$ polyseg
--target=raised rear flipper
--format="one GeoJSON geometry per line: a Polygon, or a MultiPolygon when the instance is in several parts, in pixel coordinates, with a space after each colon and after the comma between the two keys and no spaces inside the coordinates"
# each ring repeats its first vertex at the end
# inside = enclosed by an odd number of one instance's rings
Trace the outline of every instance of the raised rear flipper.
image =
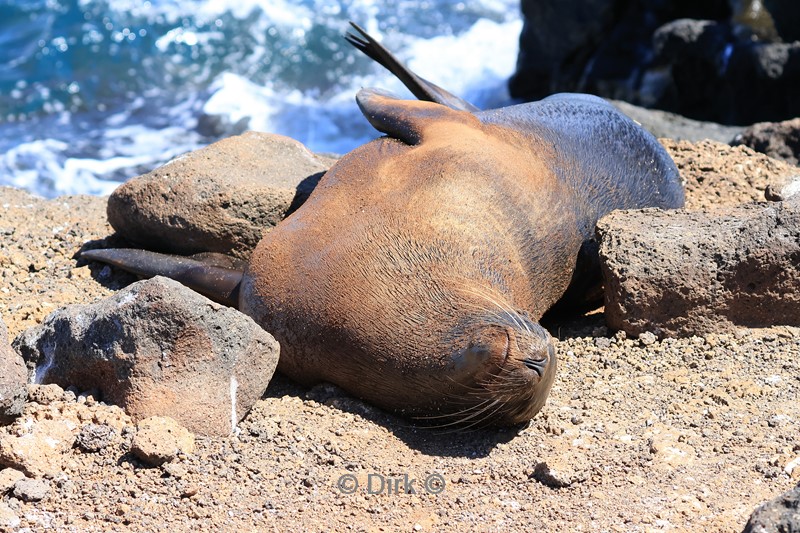
{"type": "Polygon", "coordinates": [[[418,76],[404,65],[390,52],[355,23],[350,22],[351,26],[361,35],[349,33],[344,36],[346,40],[369,57],[380,64],[394,75],[420,100],[438,103],[449,107],[453,109],[469,111],[480,111],[477,107],[430,82],[418,76]]]}

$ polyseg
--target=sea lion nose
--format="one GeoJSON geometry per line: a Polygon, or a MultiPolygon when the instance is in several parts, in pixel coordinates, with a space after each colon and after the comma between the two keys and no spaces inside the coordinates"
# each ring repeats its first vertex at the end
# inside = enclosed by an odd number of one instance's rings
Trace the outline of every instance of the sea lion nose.
{"type": "Polygon", "coordinates": [[[537,373],[540,379],[544,374],[544,372],[548,363],[549,357],[545,355],[542,359],[526,358],[522,360],[523,364],[528,368],[532,370],[537,373]]]}

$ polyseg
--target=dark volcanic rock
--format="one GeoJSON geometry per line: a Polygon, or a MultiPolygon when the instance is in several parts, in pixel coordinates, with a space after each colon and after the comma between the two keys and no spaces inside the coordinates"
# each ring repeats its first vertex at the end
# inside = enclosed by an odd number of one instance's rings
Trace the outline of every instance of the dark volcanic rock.
{"type": "Polygon", "coordinates": [[[517,71],[508,84],[512,97],[534,101],[555,92],[570,91],[586,92],[672,112],[699,120],[741,125],[768,120],[783,120],[800,115],[800,41],[796,41],[800,25],[800,9],[796,0],[773,0],[769,2],[714,0],[700,2],[685,0],[614,0],[607,2],[592,0],[524,0],[521,5],[525,21],[521,37],[517,71]]]}
{"type": "MultiPolygon", "coordinates": [[[[785,42],[800,41],[800,27],[797,23],[800,19],[800,3],[795,0],[762,0],[763,6],[770,15],[771,19],[780,38],[785,42]]],[[[751,0],[747,3],[755,3],[751,0]]]]}
{"type": "Polygon", "coordinates": [[[27,397],[27,373],[23,359],[16,353],[9,343],[6,326],[0,317],[0,424],[7,424],[21,414],[22,408],[27,397]]]}
{"type": "Polygon", "coordinates": [[[117,232],[132,242],[149,249],[178,254],[213,252],[247,258],[265,231],[270,229],[303,203],[334,160],[312,154],[300,143],[287,137],[272,134],[249,132],[242,135],[225,139],[204,148],[182,156],[149,173],[131,180],[117,188],[108,200],[108,221],[117,232]]]}
{"type": "Polygon", "coordinates": [[[86,424],[81,429],[76,438],[76,445],[82,450],[86,452],[98,452],[112,443],[116,435],[114,428],[108,425],[86,424]]]}
{"type": "Polygon", "coordinates": [[[648,109],[622,101],[610,101],[615,107],[638,123],[657,138],[665,138],[695,142],[710,140],[722,143],[729,143],[743,132],[744,128],[740,126],[728,126],[710,122],[703,122],[694,120],[669,112],[658,110],[648,109]]]}
{"type": "Polygon", "coordinates": [[[562,0],[555,2],[531,0],[522,2],[521,6],[525,21],[520,40],[520,48],[516,72],[509,85],[513,96],[528,99],[539,99],[580,78],[593,53],[612,27],[628,0],[562,0]]]}
{"type": "Polygon", "coordinates": [[[276,367],[278,356],[278,343],[249,318],[235,310],[216,304],[176,282],[162,277],[135,283],[111,297],[92,305],[75,305],[60,309],[49,315],[42,325],[25,331],[15,341],[15,345],[30,366],[35,366],[35,382],[40,383],[56,383],[64,387],[73,385],[82,390],[98,389],[105,401],[119,405],[135,420],[155,415],[170,416],[197,433],[209,435],[227,435],[263,394],[276,367]]]}
{"type": "Polygon", "coordinates": [[[777,123],[759,123],[752,125],[735,138],[733,144],[743,144],[759,152],[764,153],[774,158],[783,160],[796,166],[800,161],[800,117],[793,119],[777,123]]]}
{"type": "Polygon", "coordinates": [[[522,10],[525,22],[520,39],[520,49],[516,72],[508,84],[512,97],[534,100],[558,91],[573,91],[588,92],[612,98],[630,100],[648,80],[642,80],[642,71],[653,55],[652,35],[661,25],[679,18],[725,20],[732,14],[727,0],[710,0],[703,2],[684,0],[665,2],[661,0],[522,0],[522,10]]]}
{"type": "Polygon", "coordinates": [[[793,489],[761,505],[753,512],[742,533],[765,533],[769,532],[784,533],[800,533],[800,484],[793,489]]]}
{"type": "Polygon", "coordinates": [[[667,23],[653,34],[654,57],[644,76],[652,81],[658,79],[658,84],[652,83],[647,100],[652,106],[701,120],[708,120],[728,124],[750,124],[757,121],[786,119],[800,115],[800,101],[796,96],[800,87],[800,43],[766,42],[740,35],[731,23],[702,20],[681,19],[667,23]]]}
{"type": "Polygon", "coordinates": [[[599,221],[600,259],[605,287],[605,314],[609,326],[635,336],[648,331],[661,336],[681,336],[730,331],[737,326],[762,327],[774,325],[800,325],[800,195],[785,202],[768,204],[751,204],[709,212],[644,210],[614,212],[599,221]]]}

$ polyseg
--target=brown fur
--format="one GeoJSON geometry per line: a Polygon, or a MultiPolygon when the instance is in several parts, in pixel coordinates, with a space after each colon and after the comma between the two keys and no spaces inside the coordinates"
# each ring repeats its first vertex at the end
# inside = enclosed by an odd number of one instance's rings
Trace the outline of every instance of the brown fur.
{"type": "MultiPolygon", "coordinates": [[[[253,254],[242,288],[241,309],[277,337],[283,349],[278,369],[300,382],[330,381],[385,408],[423,416],[451,415],[457,421],[514,423],[530,419],[545,401],[556,368],[548,335],[533,323],[562,295],[569,282],[581,243],[568,194],[544,162],[550,155],[548,148],[501,127],[481,124],[472,114],[448,110],[446,116],[418,124],[421,141],[412,146],[391,138],[378,139],[343,157],[325,176],[306,204],[261,241],[253,254]],[[524,357],[551,359],[543,378],[522,363],[524,357]],[[453,360],[477,359],[460,370],[453,360]]],[[[402,102],[416,108],[435,105],[421,102],[402,102]]]]}

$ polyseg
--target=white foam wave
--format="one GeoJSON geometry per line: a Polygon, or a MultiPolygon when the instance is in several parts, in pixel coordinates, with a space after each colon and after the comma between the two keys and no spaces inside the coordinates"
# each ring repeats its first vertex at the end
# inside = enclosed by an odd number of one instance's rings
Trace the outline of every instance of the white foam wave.
{"type": "MultiPolygon", "coordinates": [[[[378,135],[363,119],[354,101],[355,93],[362,87],[380,87],[409,98],[413,98],[399,80],[379,68],[375,73],[354,78],[348,83],[340,85],[336,94],[323,98],[297,91],[278,93],[270,86],[261,86],[228,71],[215,81],[213,94],[203,107],[203,112],[216,118],[229,129],[246,124],[249,129],[277,133],[295,138],[316,152],[344,153],[378,135]]],[[[412,40],[398,55],[418,74],[481,106],[491,106],[509,97],[505,91],[505,81],[513,72],[516,60],[517,40],[522,25],[519,19],[501,23],[482,19],[461,35],[412,40]]]]}
{"type": "MultiPolygon", "coordinates": [[[[424,27],[430,36],[431,22],[426,20],[425,10],[435,9],[435,3],[410,1],[344,0],[187,0],[117,0],[98,7],[153,22],[160,28],[172,23],[175,27],[158,38],[155,46],[166,55],[187,46],[237,58],[239,69],[216,76],[211,87],[188,90],[186,99],[164,98],[168,86],[155,86],[102,119],[65,113],[55,122],[32,122],[24,127],[6,128],[0,156],[0,183],[21,187],[46,197],[74,193],[107,194],[122,180],[151,169],[208,141],[197,130],[199,114],[216,117],[219,132],[236,133],[246,128],[291,136],[317,152],[344,153],[377,136],[356,107],[354,97],[360,87],[379,87],[412,98],[399,81],[377,66],[361,74],[348,67],[344,76],[335,65],[329,65],[336,86],[304,91],[284,89],[288,80],[275,79],[275,83],[254,83],[251,76],[265,60],[293,62],[297,59],[267,54],[274,29],[301,49],[306,33],[318,37],[322,25],[325,34],[344,32],[347,20],[357,20],[372,36],[386,42],[401,59],[422,76],[483,108],[502,104],[505,80],[513,72],[521,23],[517,0],[462,1],[460,9],[482,18],[468,28],[461,17],[457,23],[442,22],[440,38],[415,37],[415,31],[424,27]],[[250,39],[248,47],[227,49],[217,46],[230,21],[221,19],[227,14],[243,22],[241,29],[250,39]],[[384,26],[394,16],[399,24],[384,26]]],[[[196,62],[199,79],[209,79],[212,62],[196,62]]],[[[98,6],[98,0],[78,0],[83,7],[98,6]]]]}
{"type": "Polygon", "coordinates": [[[514,73],[517,57],[518,41],[523,22],[519,19],[501,23],[485,19],[480,19],[466,32],[457,36],[443,36],[425,40],[417,40],[410,46],[408,63],[409,67],[420,75],[456,94],[479,105],[486,90],[495,89],[514,73]]]}
{"type": "Polygon", "coordinates": [[[73,157],[69,155],[72,148],[69,143],[55,139],[41,139],[19,144],[0,156],[0,173],[7,176],[4,183],[32,191],[47,197],[68,194],[84,194],[107,195],[121,183],[107,177],[117,175],[128,177],[158,165],[184,152],[198,148],[201,144],[199,136],[188,133],[183,128],[171,128],[156,130],[142,126],[127,126],[106,132],[106,143],[113,148],[108,148],[114,155],[104,158],[91,158],[73,157]]]}

